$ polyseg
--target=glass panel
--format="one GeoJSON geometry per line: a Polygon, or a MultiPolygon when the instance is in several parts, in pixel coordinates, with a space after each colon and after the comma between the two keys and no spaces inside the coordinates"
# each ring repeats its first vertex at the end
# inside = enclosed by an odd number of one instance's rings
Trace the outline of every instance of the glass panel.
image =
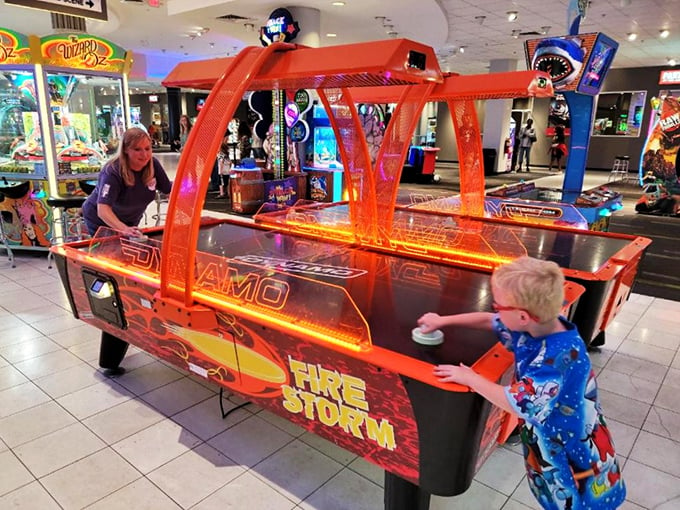
{"type": "Polygon", "coordinates": [[[108,154],[115,153],[125,128],[124,121],[121,78],[115,78],[74,74],[47,73],[47,81],[57,157],[57,178],[61,180],[86,178],[99,171],[108,154]]]}
{"type": "Polygon", "coordinates": [[[32,71],[2,71],[0,75],[0,173],[7,174],[12,178],[32,178],[45,176],[45,167],[34,75],[32,71]]]}
{"type": "Polygon", "coordinates": [[[592,132],[592,136],[619,136],[636,137],[640,136],[642,120],[643,119],[646,96],[646,91],[635,91],[631,92],[621,92],[601,93],[598,97],[595,118],[592,132]]]}

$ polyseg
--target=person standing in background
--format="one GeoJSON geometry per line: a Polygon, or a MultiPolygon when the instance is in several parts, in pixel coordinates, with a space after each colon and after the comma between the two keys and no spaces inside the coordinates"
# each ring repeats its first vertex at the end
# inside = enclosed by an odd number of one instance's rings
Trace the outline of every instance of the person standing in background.
{"type": "Polygon", "coordinates": [[[558,124],[555,128],[555,133],[551,142],[550,155],[549,171],[552,171],[553,163],[554,161],[556,163],[558,172],[562,172],[562,159],[567,153],[567,147],[565,141],[565,136],[564,127],[558,124]]]}
{"type": "Polygon", "coordinates": [[[537,140],[535,128],[533,126],[533,119],[528,119],[524,127],[522,127],[519,133],[519,141],[518,168],[518,172],[522,172],[522,162],[524,159],[526,172],[530,172],[530,156],[532,145],[537,140]]]}
{"type": "Polygon", "coordinates": [[[186,144],[188,137],[192,127],[191,121],[187,115],[182,115],[179,122],[180,130],[179,140],[180,144],[180,152],[186,144]]]}

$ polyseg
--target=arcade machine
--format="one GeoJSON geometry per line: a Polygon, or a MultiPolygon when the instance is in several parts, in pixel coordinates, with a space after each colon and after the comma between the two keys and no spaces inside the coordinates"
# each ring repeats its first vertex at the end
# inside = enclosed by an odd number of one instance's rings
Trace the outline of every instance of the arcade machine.
{"type": "Polygon", "coordinates": [[[647,137],[642,154],[640,164],[640,182],[649,174],[667,188],[677,190],[680,177],[680,104],[680,91],[662,91],[663,95],[657,100],[659,108],[655,108],[656,113],[653,117],[653,124],[647,137]]]}
{"type": "Polygon", "coordinates": [[[311,113],[310,126],[310,135],[306,142],[304,171],[308,176],[308,193],[311,200],[319,202],[339,202],[343,200],[343,169],[339,157],[336,140],[328,117],[322,105],[317,102],[313,103],[308,114],[308,119],[311,113]]]}
{"type": "MultiPolygon", "coordinates": [[[[513,426],[499,410],[465,387],[441,383],[432,375],[432,364],[465,362],[493,381],[506,382],[511,375],[510,355],[484,333],[450,328],[440,337],[423,339],[414,328],[417,318],[428,309],[447,314],[475,310],[491,310],[490,275],[494,265],[527,253],[527,247],[501,223],[472,222],[424,212],[396,210],[394,204],[400,173],[420,110],[436,88],[445,84],[432,48],[411,41],[393,40],[309,49],[279,42],[265,48],[246,47],[238,57],[178,64],[164,84],[214,81],[213,89],[182,153],[164,227],[146,230],[142,238],[126,238],[104,228],[92,239],[52,248],[75,316],[103,330],[100,366],[117,370],[129,342],[232,391],[369,460],[386,470],[385,507],[391,510],[427,509],[430,494],[450,496],[465,491],[482,463],[513,426]],[[202,207],[220,137],[246,91],[267,89],[284,83],[288,88],[316,88],[331,120],[350,193],[348,202],[329,204],[302,201],[293,207],[259,212],[258,223],[201,218],[202,207]],[[376,162],[372,165],[352,93],[368,85],[403,88],[376,162]]],[[[620,274],[626,271],[625,285],[633,282],[639,250],[620,245],[609,262],[612,284],[625,299],[620,274]]],[[[565,313],[572,317],[584,287],[567,281],[565,313]]],[[[550,89],[544,73],[521,73],[524,80],[550,89]]],[[[542,248],[541,236],[569,236],[577,233],[556,230],[549,233],[527,231],[542,248]]],[[[589,236],[579,231],[583,246],[588,246],[589,236]]],[[[475,89],[487,79],[474,81],[475,89]]],[[[590,250],[578,251],[585,259],[590,250]]]]}
{"type": "Polygon", "coordinates": [[[81,204],[85,194],[80,185],[84,181],[95,179],[109,152],[114,152],[125,125],[125,73],[131,62],[123,49],[94,36],[62,34],[36,38],[0,28],[0,46],[8,49],[0,65],[0,189],[6,199],[0,204],[7,243],[14,248],[46,250],[53,242],[78,234],[69,230],[62,232],[60,226],[69,224],[54,221],[81,204]]]}

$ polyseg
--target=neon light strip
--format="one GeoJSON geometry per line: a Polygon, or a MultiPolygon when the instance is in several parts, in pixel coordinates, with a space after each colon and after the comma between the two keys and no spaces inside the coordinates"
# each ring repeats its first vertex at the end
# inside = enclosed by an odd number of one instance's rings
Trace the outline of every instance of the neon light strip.
{"type": "MultiPolygon", "coordinates": [[[[372,349],[370,338],[366,341],[360,338],[352,339],[355,341],[344,340],[301,326],[291,324],[290,317],[286,320],[272,317],[264,313],[249,309],[239,304],[235,304],[195,291],[192,296],[202,299],[218,308],[229,310],[237,315],[250,318],[261,324],[265,323],[274,324],[283,330],[311,337],[322,343],[328,343],[356,352],[364,352],[372,349]]],[[[139,272],[139,269],[132,270],[95,258],[91,255],[83,255],[82,261],[104,269],[143,281],[156,287],[160,286],[159,277],[152,277],[139,272]]],[[[351,338],[344,333],[336,332],[339,337],[351,338]]]]}

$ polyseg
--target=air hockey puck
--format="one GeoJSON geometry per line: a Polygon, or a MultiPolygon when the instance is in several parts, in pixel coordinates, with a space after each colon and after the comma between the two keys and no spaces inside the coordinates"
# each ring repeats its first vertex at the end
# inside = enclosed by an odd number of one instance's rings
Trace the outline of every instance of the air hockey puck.
{"type": "Polygon", "coordinates": [[[424,345],[428,345],[433,346],[442,344],[444,340],[444,333],[440,330],[435,330],[428,333],[422,333],[420,327],[417,327],[412,330],[412,339],[417,343],[424,345]]]}

